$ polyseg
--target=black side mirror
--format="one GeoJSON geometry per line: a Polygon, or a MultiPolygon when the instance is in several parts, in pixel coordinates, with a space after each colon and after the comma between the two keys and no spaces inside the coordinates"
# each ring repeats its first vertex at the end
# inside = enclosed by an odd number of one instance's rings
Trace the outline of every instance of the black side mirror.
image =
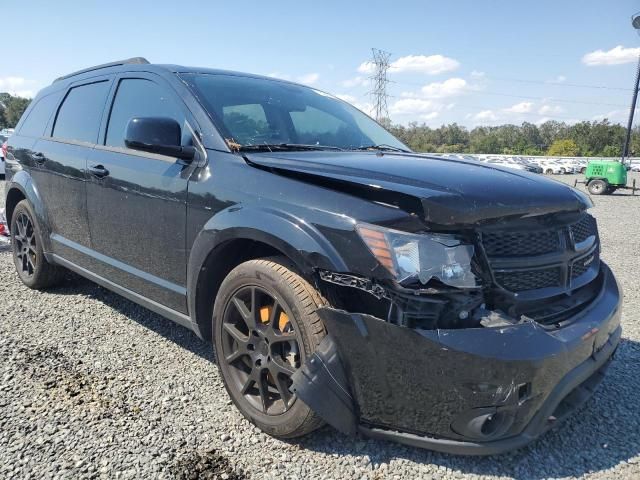
{"type": "Polygon", "coordinates": [[[181,146],[181,127],[175,119],[160,117],[133,117],[127,125],[125,136],[125,144],[128,148],[153,153],[175,157],[185,160],[193,160],[196,150],[191,146],[181,146]]]}

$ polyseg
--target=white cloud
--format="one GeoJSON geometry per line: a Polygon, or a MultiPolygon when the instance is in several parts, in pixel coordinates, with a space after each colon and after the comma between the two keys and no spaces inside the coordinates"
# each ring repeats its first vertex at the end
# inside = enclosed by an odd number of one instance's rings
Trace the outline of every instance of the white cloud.
{"type": "Polygon", "coordinates": [[[391,71],[398,72],[417,72],[431,75],[435,75],[457,69],[460,65],[459,61],[437,54],[428,56],[422,55],[410,55],[402,57],[391,63],[391,71]]]}
{"type": "Polygon", "coordinates": [[[550,115],[562,113],[564,110],[563,108],[559,106],[549,105],[542,105],[538,111],[538,114],[543,115],[550,115]]]}
{"type": "Polygon", "coordinates": [[[291,80],[291,76],[287,74],[285,74],[278,72],[273,72],[266,75],[269,77],[285,80],[291,80]]]}
{"type": "Polygon", "coordinates": [[[522,102],[515,104],[503,110],[508,113],[515,113],[517,114],[522,113],[526,113],[531,112],[534,104],[531,102],[522,102]]]}
{"type": "Polygon", "coordinates": [[[482,78],[485,76],[485,72],[474,70],[471,73],[471,77],[476,78],[482,78]]]}
{"type": "Polygon", "coordinates": [[[442,82],[434,82],[426,85],[421,88],[421,91],[424,96],[428,98],[441,98],[454,96],[462,94],[467,88],[467,83],[464,79],[458,78],[451,78],[442,82]]]}
{"type": "Polygon", "coordinates": [[[36,92],[32,90],[16,90],[18,91],[8,92],[12,94],[12,95],[24,98],[31,98],[35,97],[36,92]]]}
{"type": "Polygon", "coordinates": [[[8,76],[6,77],[0,77],[0,92],[4,92],[27,98],[32,98],[34,95],[34,90],[29,88],[34,86],[35,82],[31,80],[28,80],[22,77],[14,76],[8,76]]]}
{"type": "Polygon", "coordinates": [[[292,81],[309,85],[316,84],[320,76],[318,73],[310,73],[302,75],[296,77],[292,77],[291,75],[279,72],[274,72],[267,74],[267,76],[283,80],[292,81]]]}
{"type": "Polygon", "coordinates": [[[554,83],[562,83],[566,81],[567,77],[563,75],[559,75],[555,78],[554,83]]]}
{"type": "Polygon", "coordinates": [[[498,119],[497,115],[491,110],[485,110],[478,113],[473,116],[474,119],[480,121],[493,121],[498,119]]]}
{"type": "Polygon", "coordinates": [[[353,78],[345,80],[341,82],[342,86],[349,88],[366,85],[368,83],[368,79],[364,77],[360,76],[358,76],[353,78]]]}
{"type": "MultiPolygon", "coordinates": [[[[591,120],[597,121],[601,121],[606,119],[612,121],[619,121],[628,120],[629,110],[613,110],[606,113],[593,116],[591,120]]],[[[640,106],[636,110],[636,115],[640,110],[640,106]]]]}
{"type": "Polygon", "coordinates": [[[391,113],[399,115],[406,115],[424,113],[429,113],[435,110],[436,108],[433,102],[429,100],[414,98],[407,98],[398,100],[391,105],[390,112],[391,113]]]}
{"type": "Polygon", "coordinates": [[[310,73],[297,77],[296,80],[297,82],[309,85],[312,85],[318,82],[320,76],[319,74],[314,72],[315,73],[310,73]]]}
{"type": "Polygon", "coordinates": [[[640,54],[640,48],[626,48],[620,45],[619,45],[607,51],[600,50],[601,49],[585,54],[582,59],[583,63],[589,66],[616,65],[636,62],[640,54]]]}
{"type": "Polygon", "coordinates": [[[357,101],[356,97],[346,94],[336,94],[335,96],[340,99],[346,102],[353,104],[357,101]]]}
{"type": "Polygon", "coordinates": [[[420,118],[424,120],[431,120],[436,118],[439,116],[439,112],[435,111],[429,113],[420,115],[420,118]]]}
{"type": "Polygon", "coordinates": [[[368,74],[372,74],[375,70],[375,65],[373,62],[367,61],[365,62],[364,62],[359,66],[357,70],[359,73],[368,74]]]}

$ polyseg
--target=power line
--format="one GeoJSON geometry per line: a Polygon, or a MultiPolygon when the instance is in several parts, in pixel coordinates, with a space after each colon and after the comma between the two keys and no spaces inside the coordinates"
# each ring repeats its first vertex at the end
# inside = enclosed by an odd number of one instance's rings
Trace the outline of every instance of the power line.
{"type": "Polygon", "coordinates": [[[485,74],[484,78],[487,78],[500,81],[520,83],[538,84],[547,85],[566,87],[579,88],[600,89],[622,91],[632,91],[632,89],[620,87],[614,87],[601,85],[579,84],[563,82],[551,81],[546,81],[526,79],[522,79],[501,77],[487,76],[485,74]]]}
{"type": "MultiPolygon", "coordinates": [[[[524,95],[519,95],[507,94],[499,92],[495,92],[478,89],[470,89],[465,92],[476,95],[488,95],[530,100],[536,100],[540,101],[565,103],[576,104],[580,104],[600,106],[628,107],[628,105],[612,103],[598,102],[587,101],[572,99],[564,99],[551,97],[524,95]]],[[[392,82],[400,85],[424,86],[424,83],[403,81],[401,82],[392,82]]]]}
{"type": "Polygon", "coordinates": [[[374,67],[374,71],[370,78],[373,84],[373,88],[371,94],[373,100],[375,119],[379,122],[388,118],[388,102],[387,85],[389,81],[387,74],[390,64],[389,60],[392,54],[378,49],[372,48],[372,58],[371,62],[374,67]]]}

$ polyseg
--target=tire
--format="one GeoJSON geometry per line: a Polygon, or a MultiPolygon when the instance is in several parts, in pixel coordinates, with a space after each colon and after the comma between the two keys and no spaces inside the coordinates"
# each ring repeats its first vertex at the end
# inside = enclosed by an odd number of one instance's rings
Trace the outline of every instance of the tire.
{"type": "Polygon", "coordinates": [[[13,212],[10,229],[13,260],[20,280],[28,287],[34,289],[44,289],[58,284],[63,276],[63,270],[47,261],[44,255],[42,247],[42,235],[40,227],[30,205],[26,200],[22,200],[16,206],[13,212]]]}
{"type": "Polygon", "coordinates": [[[598,179],[594,179],[589,182],[587,186],[588,191],[593,195],[601,195],[607,193],[608,188],[608,183],[606,180],[598,179]]]}
{"type": "Polygon", "coordinates": [[[545,174],[550,175],[554,173],[552,169],[547,169],[545,172],[545,174]]]}
{"type": "Polygon", "coordinates": [[[587,169],[586,167],[582,167],[580,171],[581,174],[585,174],[587,169]]]}
{"type": "Polygon", "coordinates": [[[235,405],[246,418],[267,434],[280,438],[294,438],[308,434],[325,423],[290,391],[290,377],[316,349],[326,334],[325,327],[315,310],[327,303],[312,286],[294,271],[285,258],[275,257],[248,261],[234,268],[222,282],[215,301],[212,321],[215,355],[225,387],[235,405]],[[269,317],[266,323],[262,312],[270,307],[264,317],[269,317]],[[295,341],[282,341],[285,336],[295,341]]]}
{"type": "Polygon", "coordinates": [[[561,167],[560,170],[560,174],[565,174],[567,173],[565,168],[561,167]]]}

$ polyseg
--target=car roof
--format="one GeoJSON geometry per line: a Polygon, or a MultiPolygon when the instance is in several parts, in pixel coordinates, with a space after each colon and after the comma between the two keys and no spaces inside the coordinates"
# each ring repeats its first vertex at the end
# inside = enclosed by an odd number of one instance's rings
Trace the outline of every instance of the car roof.
{"type": "Polygon", "coordinates": [[[134,71],[140,71],[162,73],[189,73],[227,75],[268,80],[273,80],[285,83],[296,84],[289,81],[272,77],[228,70],[199,67],[194,67],[172,64],[155,64],[151,63],[143,57],[135,57],[127,59],[116,61],[90,67],[56,78],[50,86],[44,90],[57,90],[61,88],[66,87],[71,83],[98,75],[134,71]]]}

